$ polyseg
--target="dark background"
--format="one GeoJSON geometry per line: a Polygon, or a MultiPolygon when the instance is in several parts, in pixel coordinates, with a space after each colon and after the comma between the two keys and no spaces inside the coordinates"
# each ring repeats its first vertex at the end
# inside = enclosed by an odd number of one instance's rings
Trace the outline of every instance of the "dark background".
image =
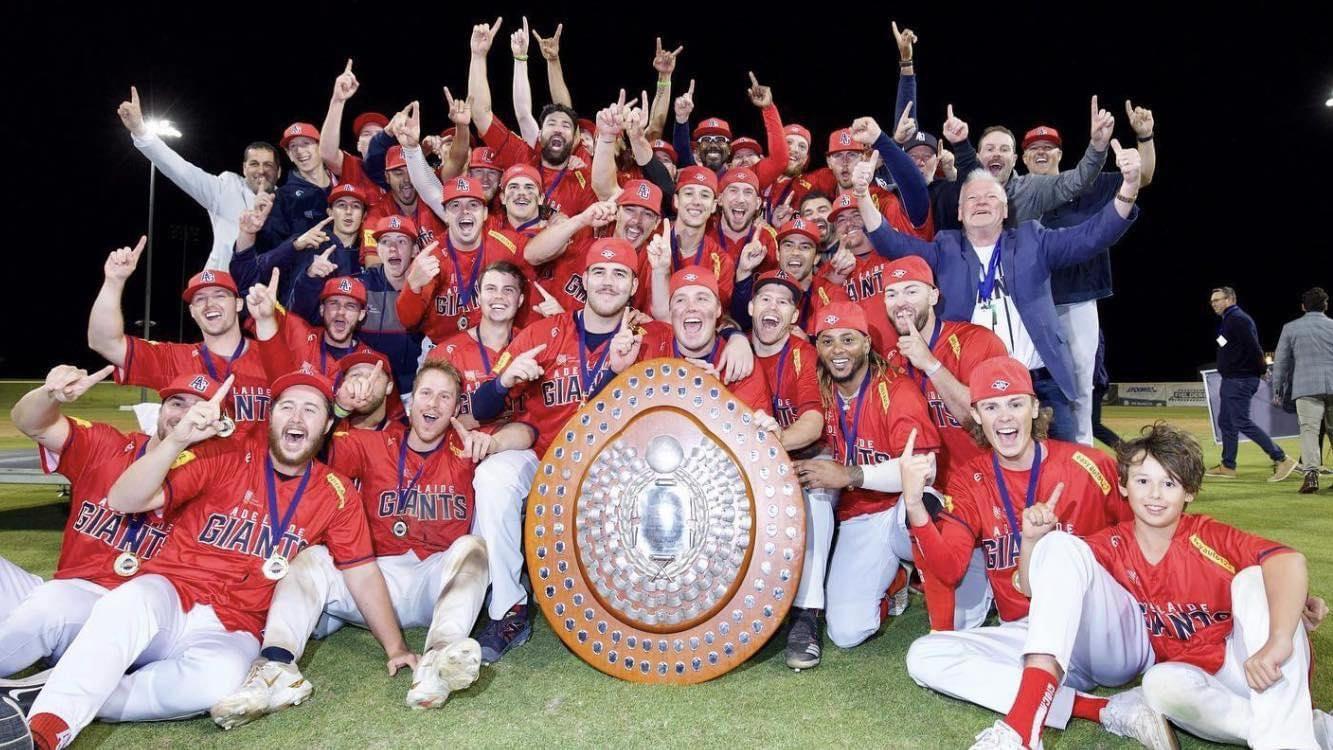
{"type": "MultiPolygon", "coordinates": [[[[1113,380],[1192,380],[1214,356],[1215,320],[1206,302],[1213,285],[1232,284],[1258,323],[1265,348],[1274,349],[1282,323],[1299,315],[1299,294],[1313,284],[1333,289],[1333,262],[1326,225],[1333,207],[1333,107],[1333,62],[1325,17],[1268,10],[1268,17],[1210,14],[1174,19],[1144,5],[1042,6],[1046,10],[1001,14],[1002,4],[950,13],[939,3],[892,14],[874,4],[804,5],[799,15],[770,5],[588,6],[528,14],[532,27],[547,36],[563,20],[562,59],[577,110],[590,117],[622,87],[653,92],[653,36],[685,46],[674,77],[676,94],[697,78],[695,115],[728,117],[738,135],[762,136],[761,120],[745,96],[750,68],[773,90],[785,123],[804,123],[822,145],[829,131],[867,113],[890,129],[897,65],[889,18],[918,32],[919,120],[937,135],[948,102],[971,125],[973,143],[986,125],[1001,123],[1020,133],[1038,122],[1055,125],[1066,138],[1065,167],[1078,158],[1087,142],[1090,94],[1116,115],[1120,142],[1134,142],[1123,111],[1126,97],[1155,111],[1159,163],[1154,184],[1141,194],[1142,218],[1113,252],[1117,295],[1100,305],[1113,380]]],[[[87,316],[108,250],[133,242],[146,230],[148,167],[114,113],[135,83],[146,115],[170,118],[185,135],[172,146],[207,171],[239,170],[242,149],[250,140],[276,140],[291,121],[322,122],[334,79],[351,56],[361,85],[344,121],[344,148],[351,150],[351,117],[368,109],[391,113],[415,97],[422,102],[424,128],[435,132],[447,125],[441,85],[465,92],[470,25],[502,13],[506,20],[489,59],[495,110],[511,125],[509,33],[532,6],[496,5],[486,12],[373,3],[255,6],[134,3],[123,10],[51,2],[10,4],[4,24],[13,211],[5,316],[9,334],[0,350],[0,377],[38,377],[59,361],[98,365],[85,343],[87,316]]],[[[157,338],[195,340],[198,334],[178,298],[184,277],[200,268],[212,243],[206,213],[166,180],[159,178],[154,241],[154,331],[157,338]]],[[[127,324],[143,317],[143,264],[125,294],[127,324]]],[[[530,67],[536,107],[547,101],[544,65],[533,42],[530,67]]]]}

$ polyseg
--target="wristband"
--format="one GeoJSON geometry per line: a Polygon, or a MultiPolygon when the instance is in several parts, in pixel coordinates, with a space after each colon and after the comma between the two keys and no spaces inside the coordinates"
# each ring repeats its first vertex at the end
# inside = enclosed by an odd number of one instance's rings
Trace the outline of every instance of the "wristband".
{"type": "Polygon", "coordinates": [[[942,367],[942,363],[938,359],[935,364],[925,370],[924,373],[928,378],[934,376],[942,367]]]}
{"type": "Polygon", "coordinates": [[[1148,137],[1138,137],[1137,140],[1138,143],[1142,143],[1151,142],[1154,137],[1151,133],[1148,137]]]}
{"type": "Polygon", "coordinates": [[[1124,203],[1133,205],[1136,201],[1136,197],[1133,198],[1125,196],[1118,191],[1115,196],[1115,199],[1124,203]]]}
{"type": "Polygon", "coordinates": [[[899,64],[900,68],[906,68],[914,66],[913,60],[909,59],[907,60],[901,60],[899,64]]]}
{"type": "Polygon", "coordinates": [[[656,82],[657,88],[670,88],[671,84],[670,80],[664,81],[660,80],[656,82]]]}
{"type": "Polygon", "coordinates": [[[335,402],[333,406],[333,411],[336,416],[341,419],[349,416],[351,412],[335,402]]]}
{"type": "Polygon", "coordinates": [[[525,62],[529,59],[527,55],[513,55],[515,61],[525,62]]]}

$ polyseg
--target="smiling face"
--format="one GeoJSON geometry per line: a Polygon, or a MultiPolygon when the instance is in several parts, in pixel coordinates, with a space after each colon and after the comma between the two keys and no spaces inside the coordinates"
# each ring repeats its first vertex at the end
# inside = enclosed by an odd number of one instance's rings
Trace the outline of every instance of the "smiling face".
{"type": "Polygon", "coordinates": [[[1003,183],[1007,182],[1011,175],[1016,161],[1015,145],[1012,136],[1002,131],[994,131],[985,135],[981,140],[977,150],[981,166],[1003,183]]]}
{"type": "Polygon", "coordinates": [[[713,190],[705,186],[693,184],[688,184],[679,188],[675,196],[674,201],[680,223],[692,229],[699,229],[704,227],[716,207],[716,198],[713,190]]]}
{"type": "Polygon", "coordinates": [[[221,336],[237,326],[238,316],[244,304],[243,300],[222,287],[205,287],[196,292],[191,298],[189,306],[191,316],[205,336],[221,336]]]}
{"type": "Polygon", "coordinates": [[[858,208],[844,209],[833,218],[833,230],[841,246],[847,247],[850,251],[857,255],[868,253],[872,249],[865,233],[864,221],[858,208]]]}
{"type": "Polygon", "coordinates": [[[480,184],[487,203],[493,199],[499,188],[499,183],[503,172],[487,167],[470,167],[467,172],[468,178],[480,184]]]}
{"type": "Polygon", "coordinates": [[[800,234],[791,234],[784,237],[779,244],[778,251],[778,262],[780,269],[792,276],[798,283],[802,284],[812,275],[817,254],[815,243],[805,236],[800,234]]]}
{"type": "Polygon", "coordinates": [[[162,401],[158,416],[156,427],[156,437],[163,441],[194,404],[201,400],[201,397],[188,394],[175,394],[162,401]]]}
{"type": "Polygon", "coordinates": [[[679,287],[671,296],[669,303],[670,317],[676,340],[681,349],[696,352],[703,351],[712,345],[716,334],[717,322],[722,312],[718,298],[709,288],[697,285],[679,287]]]}
{"type": "Polygon", "coordinates": [[[743,148],[733,152],[730,164],[731,167],[738,167],[751,168],[761,160],[762,156],[751,148],[743,148]]]}
{"type": "Polygon", "coordinates": [[[726,136],[718,135],[706,135],[700,137],[697,144],[696,159],[700,165],[716,171],[726,164],[731,155],[729,141],[726,136]]]}
{"type": "Polygon", "coordinates": [[[759,194],[752,185],[741,183],[732,183],[722,191],[721,200],[722,210],[721,214],[729,229],[733,231],[742,231],[749,227],[757,215],[760,205],[759,194]]]}
{"type": "Polygon", "coordinates": [[[377,242],[376,251],[385,267],[387,276],[397,279],[404,277],[415,253],[415,244],[413,239],[407,235],[399,232],[392,232],[381,235],[377,242]]]}
{"type": "Polygon", "coordinates": [[[813,224],[819,229],[821,243],[826,245],[831,242],[833,228],[828,218],[832,210],[832,203],[827,198],[813,198],[803,201],[800,209],[802,218],[807,222],[813,224]]]}
{"type": "Polygon", "coordinates": [[[254,147],[246,149],[243,161],[242,170],[245,181],[250,190],[256,193],[272,190],[281,172],[277,153],[267,148],[254,147]]]}
{"type": "Polygon", "coordinates": [[[780,283],[768,283],[763,285],[749,303],[748,309],[753,321],[753,332],[760,342],[766,345],[773,345],[785,339],[799,318],[799,310],[790,288],[780,283]]]}
{"type": "Polygon", "coordinates": [[[1062,154],[1061,148],[1053,142],[1044,140],[1034,142],[1023,151],[1023,161],[1029,172],[1033,174],[1054,176],[1059,174],[1059,164],[1062,154]]]}
{"type": "Polygon", "coordinates": [[[446,221],[450,239],[457,245],[470,248],[479,242],[487,212],[485,204],[475,198],[466,197],[453,199],[444,208],[446,221]]]}
{"type": "Polygon", "coordinates": [[[785,137],[789,153],[785,174],[793,177],[802,173],[808,164],[809,160],[809,142],[804,138],[798,135],[790,134],[785,137]]]}
{"type": "Polygon", "coordinates": [[[978,232],[991,232],[1000,228],[1007,217],[1007,197],[1003,187],[993,180],[978,177],[968,179],[962,189],[959,206],[959,219],[967,230],[978,232]]]}
{"type": "Polygon", "coordinates": [[[1216,315],[1221,316],[1225,310],[1235,303],[1235,298],[1228,296],[1224,291],[1216,290],[1211,293],[1209,302],[1210,306],[1216,315]]]}
{"type": "Polygon", "coordinates": [[[493,269],[484,273],[480,281],[479,292],[479,299],[483,315],[488,320],[495,323],[508,323],[513,321],[524,299],[521,291],[520,280],[513,275],[502,270],[493,269]]]}
{"type": "Polygon", "coordinates": [[[637,289],[638,282],[633,270],[617,263],[598,263],[587,267],[583,277],[585,290],[588,298],[586,304],[595,313],[605,319],[620,315],[637,289]]]}
{"type": "Polygon", "coordinates": [[[329,212],[334,219],[332,223],[334,231],[339,235],[346,237],[353,236],[359,232],[365,212],[364,204],[360,201],[349,197],[341,197],[334,201],[329,212]]]}
{"type": "Polygon", "coordinates": [[[349,346],[357,328],[366,316],[366,310],[358,300],[349,296],[341,295],[333,295],[324,299],[319,306],[320,313],[329,341],[336,346],[341,347],[349,346]]]}
{"type": "Polygon", "coordinates": [[[443,370],[434,368],[423,368],[417,376],[411,396],[410,423],[411,429],[416,438],[423,443],[432,444],[441,439],[450,426],[450,419],[457,414],[459,403],[460,383],[443,370]]]}
{"type": "Polygon", "coordinates": [[[867,368],[871,349],[871,339],[865,334],[856,330],[844,328],[836,328],[820,331],[815,342],[821,363],[836,384],[840,384],[857,381],[867,368]]]}
{"type": "Polygon", "coordinates": [[[325,435],[332,425],[328,402],[317,389],[305,385],[294,385],[283,391],[271,404],[269,420],[269,448],[277,462],[290,466],[298,466],[305,463],[319,451],[325,435]]]}
{"type": "Polygon", "coordinates": [[[930,321],[931,313],[940,296],[938,290],[920,281],[908,281],[888,285],[885,290],[884,299],[887,314],[900,336],[907,334],[909,325],[914,326],[917,331],[924,331],[930,321]]]}
{"type": "Polygon", "coordinates": [[[1008,395],[979,400],[971,409],[973,421],[980,425],[987,442],[1002,458],[1012,461],[1018,461],[1031,444],[1033,420],[1037,417],[1039,403],[1035,397],[1025,394],[1008,395]]]}
{"type": "Polygon", "coordinates": [[[553,166],[563,165],[572,153],[576,143],[575,137],[576,125],[566,112],[556,111],[548,114],[542,122],[539,137],[543,162],[553,166]]]}
{"type": "Polygon", "coordinates": [[[640,206],[630,205],[623,205],[618,208],[616,221],[615,236],[627,240],[637,249],[642,247],[657,227],[660,221],[660,216],[655,212],[640,206]]]}
{"type": "Polygon", "coordinates": [[[525,176],[512,177],[505,185],[501,200],[506,210],[511,223],[521,224],[536,217],[538,213],[539,205],[538,200],[540,192],[536,183],[531,179],[525,176]]]}
{"type": "Polygon", "coordinates": [[[312,173],[320,166],[320,158],[318,152],[318,141],[305,136],[297,136],[290,140],[286,148],[287,156],[301,173],[308,174],[312,173]]]}
{"type": "Polygon", "coordinates": [[[1120,486],[1121,491],[1126,497],[1137,522],[1153,528],[1171,528],[1178,522],[1187,504],[1194,500],[1194,495],[1187,491],[1179,478],[1171,474],[1156,458],[1144,451],[1140,451],[1139,455],[1130,460],[1127,481],[1120,486]]]}

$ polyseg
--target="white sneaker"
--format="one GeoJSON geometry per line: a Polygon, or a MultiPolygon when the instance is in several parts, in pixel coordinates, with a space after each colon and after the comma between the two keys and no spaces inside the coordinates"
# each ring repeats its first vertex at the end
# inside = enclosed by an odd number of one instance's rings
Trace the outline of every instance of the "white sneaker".
{"type": "Polygon", "coordinates": [[[1333,716],[1326,712],[1316,709],[1313,712],[1313,722],[1315,738],[1318,745],[1321,750],[1333,750],[1333,716]]]}
{"type": "Polygon", "coordinates": [[[220,700],[209,711],[214,722],[225,731],[245,724],[286,707],[298,705],[311,696],[314,686],[305,679],[296,665],[272,661],[260,658],[253,663],[245,681],[236,691],[220,700]]]}
{"type": "Polygon", "coordinates": [[[422,656],[414,673],[413,684],[406,697],[406,703],[411,708],[420,710],[443,707],[450,694],[467,688],[478,679],[481,660],[481,648],[478,642],[471,638],[466,638],[439,649],[432,649],[422,656]]]}
{"type": "Polygon", "coordinates": [[[1101,724],[1106,731],[1119,736],[1136,740],[1150,750],[1178,750],[1179,746],[1174,730],[1165,716],[1151,708],[1146,701],[1141,686],[1112,696],[1100,715],[1101,724]]]}
{"type": "Polygon", "coordinates": [[[906,612],[909,606],[910,600],[910,587],[905,585],[891,597],[887,613],[891,617],[896,617],[900,616],[906,612]]]}
{"type": "MultiPolygon", "coordinates": [[[[992,727],[987,728],[975,737],[975,741],[970,750],[1025,750],[1022,738],[1016,731],[1002,720],[997,720],[992,727]]],[[[1037,745],[1030,750],[1042,750],[1042,744],[1039,739],[1037,745]]]]}

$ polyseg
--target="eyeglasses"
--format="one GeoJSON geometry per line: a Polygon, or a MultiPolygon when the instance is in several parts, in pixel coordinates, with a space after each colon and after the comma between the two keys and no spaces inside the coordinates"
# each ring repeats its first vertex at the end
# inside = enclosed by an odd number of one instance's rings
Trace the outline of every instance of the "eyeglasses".
{"type": "Polygon", "coordinates": [[[702,144],[715,144],[720,145],[729,143],[729,139],[727,137],[719,135],[707,135],[699,137],[698,142],[702,144]]]}

